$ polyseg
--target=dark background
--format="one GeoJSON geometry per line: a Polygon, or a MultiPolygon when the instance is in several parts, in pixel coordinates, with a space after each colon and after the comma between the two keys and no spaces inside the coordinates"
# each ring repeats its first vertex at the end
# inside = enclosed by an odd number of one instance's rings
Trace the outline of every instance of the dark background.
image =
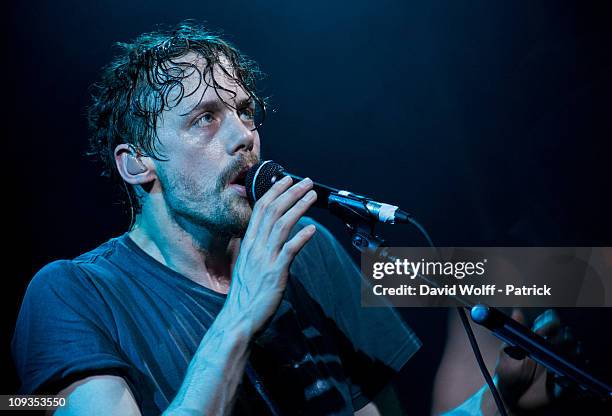
{"type": "MultiPolygon", "coordinates": [[[[4,17],[5,60],[2,80],[3,130],[10,177],[3,182],[5,215],[4,325],[2,363],[6,368],[2,394],[14,393],[18,385],[8,350],[21,298],[32,275],[50,260],[73,257],[126,230],[129,219],[118,203],[114,190],[85,155],[87,147],[85,109],[88,104],[88,88],[113,54],[113,42],[128,40],[160,23],[172,25],[187,17],[207,22],[211,29],[222,29],[228,38],[259,63],[268,78],[260,85],[277,112],[270,114],[261,132],[264,155],[319,181],[394,202],[415,215],[426,226],[437,245],[520,245],[603,246],[612,244],[610,184],[612,68],[612,18],[609,2],[508,1],[348,1],[344,2],[230,1],[94,1],[12,2],[4,17]]],[[[399,384],[409,408],[416,414],[425,414],[430,404],[431,383],[444,346],[447,310],[400,310],[425,343],[399,384]]],[[[592,356],[594,372],[610,381],[612,340],[609,309],[561,310],[563,319],[574,326],[592,356]]],[[[394,245],[425,245],[418,233],[406,226],[384,231],[394,245]]],[[[339,222],[324,213],[312,212],[345,243],[349,241],[339,222]]]]}

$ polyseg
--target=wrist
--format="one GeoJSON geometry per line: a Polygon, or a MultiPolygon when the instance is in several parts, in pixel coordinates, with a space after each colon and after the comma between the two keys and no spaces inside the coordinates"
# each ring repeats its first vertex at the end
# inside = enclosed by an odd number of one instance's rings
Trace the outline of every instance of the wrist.
{"type": "Polygon", "coordinates": [[[241,343],[249,343],[254,336],[257,330],[257,326],[251,316],[252,314],[246,310],[238,308],[232,304],[228,297],[224,306],[215,320],[215,323],[218,327],[231,334],[233,339],[241,343]]]}
{"type": "Polygon", "coordinates": [[[276,310],[282,297],[283,290],[275,290],[271,289],[258,295],[253,294],[251,290],[243,286],[238,282],[232,282],[232,286],[228,294],[226,301],[222,310],[224,320],[242,334],[250,339],[254,338],[260,333],[276,310]]]}

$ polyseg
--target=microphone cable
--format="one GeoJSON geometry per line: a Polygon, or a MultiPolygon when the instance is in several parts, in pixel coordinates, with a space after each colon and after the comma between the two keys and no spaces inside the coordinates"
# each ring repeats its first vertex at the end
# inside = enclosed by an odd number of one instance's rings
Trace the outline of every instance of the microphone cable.
{"type": "MultiPolygon", "coordinates": [[[[474,334],[463,307],[460,306],[456,308],[468,338],[480,370],[491,392],[501,416],[508,416],[506,409],[500,394],[491,377],[485,364],[474,334]]],[[[425,228],[413,218],[409,216],[409,222],[416,227],[425,239],[432,249],[437,250],[425,228]]]]}
{"type": "Polygon", "coordinates": [[[468,336],[469,341],[481,371],[492,394],[499,412],[503,416],[507,416],[507,413],[501,397],[487,369],[483,359],[475,337],[463,307],[457,307],[457,311],[461,319],[463,325],[468,336]]]}

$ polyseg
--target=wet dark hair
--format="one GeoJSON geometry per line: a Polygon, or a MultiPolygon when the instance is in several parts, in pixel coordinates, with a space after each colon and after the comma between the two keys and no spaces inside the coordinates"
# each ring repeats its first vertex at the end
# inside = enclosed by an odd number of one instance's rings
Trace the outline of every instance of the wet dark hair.
{"type": "Polygon", "coordinates": [[[90,133],[90,154],[103,163],[103,175],[114,178],[126,195],[123,202],[128,204],[133,213],[142,209],[134,188],[125,184],[116,169],[114,154],[115,147],[122,143],[130,144],[142,154],[160,160],[166,157],[157,150],[159,142],[156,130],[157,121],[162,112],[179,104],[181,100],[195,92],[186,93],[182,81],[195,73],[199,74],[200,81],[215,89],[220,99],[219,90],[229,91],[218,84],[214,77],[214,67],[218,68],[231,80],[244,90],[256,104],[259,121],[254,128],[258,128],[265,117],[265,100],[255,93],[256,83],[262,76],[257,64],[241,53],[237,48],[196,22],[188,20],[169,30],[160,30],[140,35],[130,43],[118,42],[119,54],[103,69],[100,81],[92,85],[92,102],[88,110],[87,116],[90,133]],[[195,64],[177,60],[191,51],[205,59],[206,66],[202,72],[195,64]]]}

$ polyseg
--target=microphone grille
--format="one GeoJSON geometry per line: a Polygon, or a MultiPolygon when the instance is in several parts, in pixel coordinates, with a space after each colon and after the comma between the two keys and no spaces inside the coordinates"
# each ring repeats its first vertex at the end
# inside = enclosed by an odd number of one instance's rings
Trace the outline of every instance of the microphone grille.
{"type": "Polygon", "coordinates": [[[258,199],[262,197],[264,193],[268,191],[279,178],[284,170],[282,166],[275,162],[268,160],[254,165],[247,173],[245,179],[245,186],[248,200],[251,206],[252,207],[258,199]]]}

